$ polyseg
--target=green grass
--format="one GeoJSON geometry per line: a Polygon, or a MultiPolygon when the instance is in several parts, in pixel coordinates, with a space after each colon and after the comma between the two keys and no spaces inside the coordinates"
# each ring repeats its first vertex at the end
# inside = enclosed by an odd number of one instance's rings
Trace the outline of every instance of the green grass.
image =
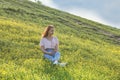
{"type": "Polygon", "coordinates": [[[31,2],[26,0],[0,0],[0,80],[119,80],[120,78],[120,38],[119,40],[120,34],[120,29],[118,29],[105,25],[85,19],[77,16],[71,15],[71,14],[54,9],[44,6],[40,4],[31,2]],[[54,66],[47,60],[43,59],[43,54],[40,49],[39,44],[41,37],[41,35],[45,27],[46,26],[50,24],[55,25],[55,36],[59,37],[60,47],[59,45],[61,56],[61,61],[66,62],[69,64],[65,67],[54,66]]]}

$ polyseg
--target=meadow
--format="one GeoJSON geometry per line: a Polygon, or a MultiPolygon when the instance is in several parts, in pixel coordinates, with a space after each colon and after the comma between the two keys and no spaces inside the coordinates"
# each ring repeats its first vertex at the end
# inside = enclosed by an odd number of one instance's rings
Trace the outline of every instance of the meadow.
{"type": "Polygon", "coordinates": [[[91,21],[77,16],[75,16],[65,12],[50,8],[41,4],[40,2],[38,3],[31,2],[27,0],[0,0],[0,80],[119,80],[120,78],[120,29],[114,28],[110,26],[91,21]],[[39,43],[41,38],[41,35],[46,26],[50,25],[51,24],[55,26],[55,36],[57,36],[59,40],[60,44],[59,46],[59,50],[61,54],[61,59],[59,59],[63,62],[67,62],[68,64],[67,66],[63,67],[58,66],[54,66],[47,60],[43,58],[43,54],[40,49],[39,43]]]}

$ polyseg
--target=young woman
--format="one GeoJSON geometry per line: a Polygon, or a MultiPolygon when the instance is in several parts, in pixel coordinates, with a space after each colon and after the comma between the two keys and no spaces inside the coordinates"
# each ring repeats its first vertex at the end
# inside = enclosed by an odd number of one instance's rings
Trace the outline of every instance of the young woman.
{"type": "Polygon", "coordinates": [[[54,32],[54,30],[55,30],[53,25],[49,25],[48,28],[47,26],[43,34],[42,35],[42,39],[40,41],[40,45],[41,49],[44,54],[44,57],[51,61],[52,61],[53,64],[59,64],[59,62],[58,62],[60,58],[60,52],[59,54],[58,49],[59,43],[57,37],[55,37],[53,36],[54,32]]]}

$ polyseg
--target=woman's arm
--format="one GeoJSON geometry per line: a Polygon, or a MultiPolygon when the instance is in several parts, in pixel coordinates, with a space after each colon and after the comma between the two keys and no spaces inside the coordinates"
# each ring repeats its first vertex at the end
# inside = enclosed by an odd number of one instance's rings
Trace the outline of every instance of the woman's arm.
{"type": "Polygon", "coordinates": [[[53,51],[57,52],[59,49],[59,42],[57,38],[58,37],[55,37],[56,43],[55,50],[53,51]]]}
{"type": "Polygon", "coordinates": [[[54,53],[58,52],[58,45],[56,45],[55,48],[51,53],[52,54],[56,54],[54,53]]]}
{"type": "Polygon", "coordinates": [[[56,44],[54,52],[55,51],[56,53],[59,49],[59,44],[56,44]]]}
{"type": "Polygon", "coordinates": [[[43,53],[50,54],[51,56],[51,52],[47,52],[44,48],[44,46],[41,46],[41,49],[43,53]]]}

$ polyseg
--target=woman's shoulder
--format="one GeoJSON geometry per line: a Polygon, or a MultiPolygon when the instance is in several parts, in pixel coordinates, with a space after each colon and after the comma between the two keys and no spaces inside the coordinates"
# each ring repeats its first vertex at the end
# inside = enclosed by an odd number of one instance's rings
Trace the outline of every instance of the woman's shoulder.
{"type": "Polygon", "coordinates": [[[45,37],[40,38],[43,39],[45,39],[45,37]]]}
{"type": "Polygon", "coordinates": [[[40,39],[42,40],[40,41],[43,41],[47,38],[44,37],[40,39]]]}

